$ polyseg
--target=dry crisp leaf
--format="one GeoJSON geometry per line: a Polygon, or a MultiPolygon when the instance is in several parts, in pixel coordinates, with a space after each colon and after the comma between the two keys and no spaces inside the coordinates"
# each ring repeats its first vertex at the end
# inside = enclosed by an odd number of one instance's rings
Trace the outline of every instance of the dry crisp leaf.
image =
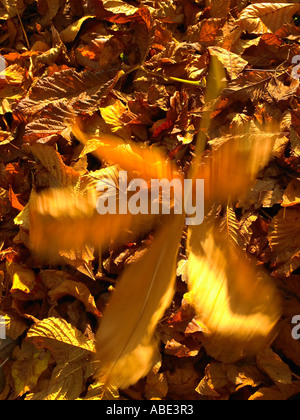
{"type": "Polygon", "coordinates": [[[300,181],[296,180],[292,180],[289,184],[283,196],[283,201],[282,206],[285,207],[289,207],[294,206],[300,204],[300,181]]]}
{"type": "Polygon", "coordinates": [[[63,43],[70,43],[74,41],[80,31],[82,26],[87,20],[95,18],[95,16],[85,16],[70,25],[60,33],[60,37],[63,43]]]}
{"type": "Polygon", "coordinates": [[[14,358],[15,360],[12,365],[12,375],[14,382],[14,391],[16,397],[20,397],[28,392],[32,391],[35,387],[42,373],[47,369],[51,359],[51,355],[49,351],[42,349],[38,349],[31,343],[23,341],[21,348],[17,348],[14,352],[14,358]]]}
{"type": "Polygon", "coordinates": [[[292,384],[292,374],[290,369],[288,365],[282,361],[278,355],[274,353],[270,347],[261,352],[257,356],[257,361],[258,367],[266,373],[277,385],[280,389],[281,384],[292,384]]]}
{"type": "Polygon", "coordinates": [[[139,9],[121,0],[103,0],[103,5],[105,9],[115,14],[124,14],[127,16],[131,16],[135,14],[138,10],[139,9]]]}
{"type": "Polygon", "coordinates": [[[33,394],[28,394],[25,400],[73,400],[79,397],[83,390],[87,379],[95,373],[95,366],[92,362],[92,355],[96,349],[93,341],[87,338],[73,326],[62,319],[56,318],[49,318],[35,324],[27,333],[27,338],[38,346],[42,346],[50,351],[57,363],[55,369],[53,370],[51,379],[47,387],[33,394]]]}
{"type": "Polygon", "coordinates": [[[298,4],[278,3],[271,2],[269,3],[258,3],[250,5],[243,10],[238,19],[238,23],[242,28],[250,33],[259,34],[276,32],[281,27],[285,24],[291,23],[292,17],[300,11],[300,7],[298,4]]]}
{"type": "Polygon", "coordinates": [[[218,397],[228,393],[224,389],[228,384],[228,380],[225,367],[220,363],[212,363],[206,366],[205,375],[197,387],[196,390],[199,394],[208,397],[218,397]]]}
{"type": "Polygon", "coordinates": [[[232,80],[237,78],[239,74],[243,71],[248,64],[248,62],[242,58],[240,56],[220,47],[208,47],[210,54],[217,57],[227,71],[231,79],[232,80]]]}
{"type": "Polygon", "coordinates": [[[36,285],[36,276],[33,270],[29,268],[25,267],[13,262],[7,263],[7,271],[11,278],[12,282],[11,292],[14,293],[20,291],[26,294],[31,293],[36,285]]]}
{"type": "Polygon", "coordinates": [[[74,297],[80,301],[85,305],[87,311],[99,317],[102,315],[98,310],[95,303],[94,299],[86,285],[81,283],[70,280],[64,280],[59,286],[53,289],[49,292],[49,296],[52,301],[60,299],[64,296],[69,295],[74,297]]]}
{"type": "Polygon", "coordinates": [[[31,152],[32,152],[37,160],[41,162],[44,167],[46,168],[51,176],[51,187],[62,187],[75,186],[79,179],[79,173],[70,167],[64,164],[60,154],[51,147],[46,145],[39,144],[35,144],[30,147],[31,152]]]}
{"type": "Polygon", "coordinates": [[[263,387],[261,388],[250,397],[249,400],[254,401],[260,400],[267,401],[272,401],[276,400],[278,401],[283,400],[287,400],[292,397],[298,394],[300,389],[300,381],[296,381],[291,384],[284,386],[282,386],[280,390],[279,387],[275,385],[271,387],[267,388],[268,387],[263,387]]]}
{"type": "Polygon", "coordinates": [[[300,222],[299,211],[295,208],[283,208],[274,218],[270,225],[268,238],[272,252],[272,261],[277,275],[283,274],[288,276],[300,266],[299,250],[300,242],[298,233],[300,226],[300,222]]]}
{"type": "Polygon", "coordinates": [[[236,391],[244,387],[250,386],[255,388],[264,383],[265,379],[264,375],[260,372],[256,365],[252,364],[247,361],[241,364],[226,364],[226,373],[228,378],[231,382],[237,386],[236,391]]]}

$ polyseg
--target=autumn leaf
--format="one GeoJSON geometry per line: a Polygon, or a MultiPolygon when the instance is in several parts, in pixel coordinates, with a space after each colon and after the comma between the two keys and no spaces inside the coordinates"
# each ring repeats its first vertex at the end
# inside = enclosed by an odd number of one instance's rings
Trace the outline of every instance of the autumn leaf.
{"type": "Polygon", "coordinates": [[[115,164],[117,164],[124,170],[129,170],[132,174],[136,172],[142,174],[145,179],[165,179],[172,180],[176,175],[176,168],[171,161],[168,161],[167,159],[159,149],[153,148],[145,148],[140,145],[130,141],[125,142],[117,136],[101,133],[96,137],[89,138],[82,130],[78,124],[75,124],[72,129],[75,137],[87,146],[91,141],[93,145],[95,142],[97,147],[93,153],[100,159],[105,159],[107,162],[113,160],[115,164]]]}
{"type": "Polygon", "coordinates": [[[122,215],[118,214],[112,214],[100,215],[97,211],[97,199],[96,184],[100,179],[104,179],[109,176],[107,171],[103,171],[97,178],[92,181],[92,186],[82,190],[68,189],[54,189],[48,190],[38,195],[30,207],[30,242],[32,247],[42,256],[57,258],[57,252],[67,252],[71,250],[81,249],[86,244],[93,244],[96,248],[103,247],[107,247],[112,240],[117,244],[125,243],[146,233],[149,228],[154,227],[158,220],[157,216],[140,214],[134,217],[130,213],[122,215]],[[76,234],[74,234],[74,223],[76,223],[76,234]]]}
{"type": "Polygon", "coordinates": [[[299,239],[297,234],[297,230],[299,225],[299,213],[297,209],[291,208],[287,208],[281,210],[274,218],[270,226],[269,235],[268,234],[271,249],[272,251],[272,258],[273,264],[276,269],[275,273],[279,276],[282,272],[288,277],[292,271],[296,270],[299,266],[300,261],[299,257],[299,239]]]}
{"type": "Polygon", "coordinates": [[[45,145],[36,144],[31,146],[30,149],[33,154],[37,160],[41,162],[43,166],[47,169],[51,177],[50,185],[53,187],[62,187],[75,186],[79,180],[79,174],[73,169],[64,164],[62,159],[59,153],[49,146],[45,145]]]}
{"type": "Polygon", "coordinates": [[[245,8],[241,13],[237,22],[244,29],[251,33],[259,34],[273,32],[273,33],[285,24],[291,23],[293,16],[300,10],[300,6],[296,4],[282,3],[260,3],[258,4],[253,4],[245,8]]]}
{"type": "Polygon", "coordinates": [[[157,350],[154,334],[156,326],[167,308],[174,294],[174,288],[177,256],[183,221],[181,215],[177,217],[166,225],[158,234],[148,252],[135,264],[129,267],[124,273],[108,305],[96,335],[97,343],[97,354],[100,361],[100,370],[98,374],[108,385],[113,384],[121,388],[125,388],[134,383],[149,372],[152,366],[155,354],[157,350]],[[143,283],[138,279],[144,278],[143,283]],[[119,329],[122,322],[123,328],[119,329]]]}
{"type": "Polygon", "coordinates": [[[57,364],[47,388],[26,396],[27,400],[66,400],[78,398],[83,390],[86,378],[93,375],[93,370],[92,355],[95,351],[94,342],[88,339],[74,327],[63,319],[55,318],[48,318],[34,325],[27,333],[27,338],[36,345],[45,347],[51,352],[57,364]]]}
{"type": "Polygon", "coordinates": [[[248,62],[240,57],[240,56],[222,48],[218,47],[209,47],[208,49],[211,55],[215,56],[220,60],[224,67],[227,71],[230,76],[231,80],[236,79],[238,76],[245,68],[248,64],[248,62]]]}
{"type": "Polygon", "coordinates": [[[51,359],[51,355],[49,351],[38,349],[31,343],[28,343],[24,341],[21,348],[16,350],[13,355],[16,359],[12,366],[12,375],[14,382],[14,388],[16,397],[19,397],[29,392],[35,388],[41,375],[48,367],[50,363],[51,359]]]}
{"type": "Polygon", "coordinates": [[[207,339],[204,344],[207,352],[218,360],[229,363],[235,362],[250,353],[254,353],[268,343],[274,333],[274,328],[280,316],[280,306],[276,289],[263,273],[259,274],[246,258],[240,254],[237,258],[227,247],[227,243],[221,235],[215,231],[214,225],[199,226],[190,228],[188,247],[188,283],[192,300],[198,315],[202,317],[203,321],[210,331],[207,339]]]}
{"type": "Polygon", "coordinates": [[[296,180],[292,180],[289,184],[283,196],[283,201],[282,206],[285,207],[291,207],[300,204],[300,182],[296,180]]]}
{"type": "Polygon", "coordinates": [[[138,10],[139,9],[123,1],[119,0],[104,0],[103,3],[104,8],[110,12],[114,14],[124,14],[127,16],[131,16],[135,14],[138,10]]]}
{"type": "Polygon", "coordinates": [[[97,308],[93,297],[89,291],[86,285],[70,280],[64,280],[60,285],[53,289],[49,292],[49,296],[53,302],[54,301],[60,299],[64,296],[69,295],[74,297],[81,301],[85,306],[87,311],[99,317],[101,314],[97,308]]]}
{"type": "Polygon", "coordinates": [[[70,43],[74,41],[80,31],[82,26],[87,20],[95,18],[95,16],[85,16],[73,23],[66,28],[60,33],[60,37],[63,43],[70,43]]]}
{"type": "Polygon", "coordinates": [[[271,157],[271,154],[275,140],[276,132],[268,132],[268,130],[261,130],[254,126],[249,126],[249,133],[242,134],[232,137],[222,139],[222,144],[213,150],[211,156],[204,159],[197,173],[197,178],[205,180],[206,188],[205,193],[207,202],[217,200],[225,203],[230,195],[231,199],[235,199],[249,188],[260,170],[267,164],[271,157]],[[232,158],[236,164],[233,168],[232,164],[232,158]]]}
{"type": "Polygon", "coordinates": [[[29,268],[20,266],[19,264],[13,262],[7,263],[7,270],[10,276],[12,281],[12,285],[11,292],[14,293],[20,291],[27,294],[32,292],[36,284],[36,277],[34,271],[29,268]]]}
{"type": "Polygon", "coordinates": [[[259,368],[266,372],[275,383],[280,387],[281,384],[292,384],[292,375],[289,366],[281,360],[279,356],[274,353],[269,347],[262,352],[257,355],[257,360],[259,368]]]}

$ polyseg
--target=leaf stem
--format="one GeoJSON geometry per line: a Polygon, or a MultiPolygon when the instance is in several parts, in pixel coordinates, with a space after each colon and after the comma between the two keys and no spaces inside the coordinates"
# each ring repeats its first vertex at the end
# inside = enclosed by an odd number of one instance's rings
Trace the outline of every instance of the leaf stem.
{"type": "Polygon", "coordinates": [[[152,76],[161,78],[169,82],[177,82],[194,86],[199,87],[204,87],[206,86],[206,82],[205,78],[199,81],[194,81],[186,79],[177,78],[172,76],[168,76],[162,75],[158,73],[147,70],[143,67],[140,67],[141,70],[152,76]]]}

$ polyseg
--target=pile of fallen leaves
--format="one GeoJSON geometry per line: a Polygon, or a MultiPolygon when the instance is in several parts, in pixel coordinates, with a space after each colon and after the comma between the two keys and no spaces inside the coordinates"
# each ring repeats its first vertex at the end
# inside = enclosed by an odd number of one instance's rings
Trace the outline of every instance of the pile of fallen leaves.
{"type": "MultiPolygon", "coordinates": [[[[165,399],[267,399],[284,400],[300,396],[300,342],[292,334],[294,315],[300,315],[300,216],[300,142],[299,79],[293,76],[293,57],[300,55],[299,4],[295,1],[285,2],[222,0],[142,0],[138,1],[104,0],[0,0],[0,50],[7,67],[0,77],[0,314],[6,325],[6,339],[0,340],[0,399],[165,399]],[[120,390],[115,385],[106,386],[97,375],[96,344],[95,336],[102,317],[124,271],[141,261],[153,239],[149,222],[148,231],[131,241],[98,249],[89,243],[73,249],[59,245],[66,240],[63,228],[68,229],[68,242],[76,242],[87,224],[69,222],[59,230],[43,227],[48,236],[39,235],[39,224],[35,228],[36,248],[32,246],[31,233],[34,214],[31,210],[40,192],[61,188],[79,191],[93,185],[105,171],[113,178],[116,170],[113,152],[108,160],[94,158],[100,141],[80,142],[73,129],[74,118],[87,133],[108,138],[113,134],[126,143],[134,142],[163,153],[184,173],[191,167],[196,149],[196,139],[205,134],[207,154],[255,127],[277,123],[278,127],[271,158],[244,194],[225,203],[214,203],[214,215],[230,247],[239,249],[269,274],[281,298],[281,315],[270,343],[254,355],[230,360],[218,342],[206,344],[211,332],[195,311],[186,277],[186,230],[182,234],[177,270],[176,292],[171,303],[155,329],[160,351],[150,372],[133,386],[120,390]],[[214,59],[226,70],[209,82],[209,68],[214,59]],[[216,86],[215,92],[206,91],[207,86],[216,86]]],[[[241,166],[233,154],[224,167],[233,171],[241,166]]],[[[126,323],[120,306],[119,329],[126,323]]],[[[97,230],[92,223],[87,234],[97,236],[97,230]]],[[[127,295],[135,295],[135,284],[127,295]]],[[[215,194],[223,192],[219,185],[215,194]]]]}

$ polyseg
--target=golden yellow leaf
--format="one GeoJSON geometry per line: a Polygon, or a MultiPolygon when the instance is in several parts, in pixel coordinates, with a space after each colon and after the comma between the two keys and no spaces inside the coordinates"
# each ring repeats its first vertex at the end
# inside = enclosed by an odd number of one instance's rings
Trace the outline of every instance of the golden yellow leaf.
{"type": "Polygon", "coordinates": [[[211,332],[204,343],[207,352],[218,360],[229,363],[235,362],[248,354],[256,353],[273,338],[274,328],[280,316],[280,307],[276,289],[264,273],[258,273],[253,266],[242,253],[234,255],[228,247],[226,241],[213,225],[209,225],[207,221],[203,225],[190,227],[188,246],[189,255],[188,266],[188,282],[196,311],[211,332]]]}
{"type": "Polygon", "coordinates": [[[91,19],[95,17],[96,16],[85,16],[70,25],[66,28],[60,33],[60,37],[63,43],[70,43],[74,41],[80,30],[83,24],[89,19],[91,19]]]}
{"type": "Polygon", "coordinates": [[[103,5],[105,9],[115,14],[124,14],[127,16],[131,16],[138,12],[139,9],[121,0],[103,0],[103,5]]]}
{"type": "Polygon", "coordinates": [[[63,297],[63,296],[70,295],[74,297],[80,301],[84,304],[87,311],[99,317],[102,314],[98,310],[95,303],[94,299],[86,285],[82,283],[71,280],[64,280],[59,286],[50,291],[48,295],[52,301],[57,300],[63,297]]]}
{"type": "Polygon", "coordinates": [[[196,391],[201,395],[209,397],[219,397],[225,393],[224,389],[229,382],[226,372],[226,368],[220,363],[211,363],[206,367],[205,371],[205,375],[198,385],[196,391]]]}
{"type": "Polygon", "coordinates": [[[48,383],[43,389],[35,393],[26,395],[26,400],[73,400],[78,398],[85,388],[87,378],[92,377],[95,372],[95,364],[92,360],[95,349],[95,344],[93,339],[88,338],[72,325],[63,319],[51,317],[38,322],[29,329],[27,336],[27,340],[31,341],[36,345],[48,349],[56,362],[56,366],[48,383]]]}
{"type": "Polygon", "coordinates": [[[228,379],[235,385],[237,386],[236,390],[247,386],[256,387],[265,382],[265,378],[263,374],[257,367],[255,363],[252,363],[247,360],[243,363],[233,364],[226,364],[226,371],[228,379]]]}
{"type": "Polygon", "coordinates": [[[125,105],[119,100],[115,99],[113,103],[109,105],[104,108],[100,108],[101,115],[105,122],[110,125],[112,126],[112,131],[115,132],[124,127],[124,124],[120,119],[123,114],[127,109],[125,105]]]}
{"type": "Polygon", "coordinates": [[[34,271],[28,268],[13,262],[7,262],[7,271],[11,278],[12,282],[11,293],[16,293],[14,292],[20,291],[28,294],[32,292],[36,284],[36,277],[34,271]]]}
{"type": "Polygon", "coordinates": [[[282,207],[289,207],[300,204],[300,181],[296,180],[292,180],[289,184],[283,196],[283,200],[282,207]]]}
{"type": "Polygon", "coordinates": [[[131,173],[137,173],[141,175],[144,180],[159,179],[166,179],[170,180],[179,176],[173,163],[167,160],[162,151],[154,147],[146,147],[132,141],[127,140],[126,143],[119,137],[115,135],[103,133],[98,134],[97,136],[91,137],[84,133],[78,123],[75,123],[72,128],[73,133],[77,139],[87,146],[89,142],[97,142],[98,148],[92,153],[100,159],[119,165],[123,170],[127,170],[131,173]]]}
{"type": "Polygon", "coordinates": [[[96,210],[97,198],[96,191],[90,188],[84,194],[71,189],[52,189],[44,191],[37,196],[30,207],[30,240],[32,248],[41,256],[56,259],[58,251],[68,251],[74,249],[80,249],[86,244],[93,244],[96,248],[105,247],[112,241],[116,244],[126,243],[151,230],[157,222],[157,216],[153,215],[112,214],[100,215],[96,210]]]}
{"type": "Polygon", "coordinates": [[[21,348],[16,348],[13,356],[15,360],[12,365],[12,375],[14,383],[14,387],[15,397],[23,396],[26,392],[30,392],[37,384],[38,380],[41,375],[47,368],[51,358],[50,352],[46,350],[38,349],[31,343],[24,341],[23,340],[21,348]]]}
{"type": "Polygon", "coordinates": [[[218,60],[222,63],[224,67],[227,71],[231,79],[232,80],[238,77],[238,76],[245,68],[248,64],[248,62],[242,58],[242,57],[227,50],[223,48],[214,46],[215,47],[208,47],[209,52],[212,56],[216,56],[218,60]]]}
{"type": "Polygon", "coordinates": [[[154,356],[157,349],[154,334],[156,326],[173,298],[176,275],[176,267],[177,257],[183,224],[183,216],[177,216],[159,231],[147,253],[135,264],[128,267],[122,276],[116,288],[105,312],[96,336],[97,344],[97,354],[100,361],[100,367],[99,376],[108,384],[113,384],[120,388],[125,388],[134,383],[149,372],[152,366],[154,356]]]}
{"type": "Polygon", "coordinates": [[[197,178],[205,180],[205,197],[207,203],[217,201],[226,204],[229,197],[235,199],[249,188],[255,179],[258,173],[270,160],[275,140],[276,128],[260,130],[257,128],[249,125],[249,132],[242,135],[233,136],[226,139],[221,146],[214,148],[210,156],[204,159],[197,172],[197,178]]]}
{"type": "Polygon", "coordinates": [[[282,361],[280,357],[269,347],[262,351],[263,352],[258,353],[256,358],[258,367],[263,371],[277,384],[280,389],[281,384],[292,384],[292,373],[288,365],[282,361]]]}

